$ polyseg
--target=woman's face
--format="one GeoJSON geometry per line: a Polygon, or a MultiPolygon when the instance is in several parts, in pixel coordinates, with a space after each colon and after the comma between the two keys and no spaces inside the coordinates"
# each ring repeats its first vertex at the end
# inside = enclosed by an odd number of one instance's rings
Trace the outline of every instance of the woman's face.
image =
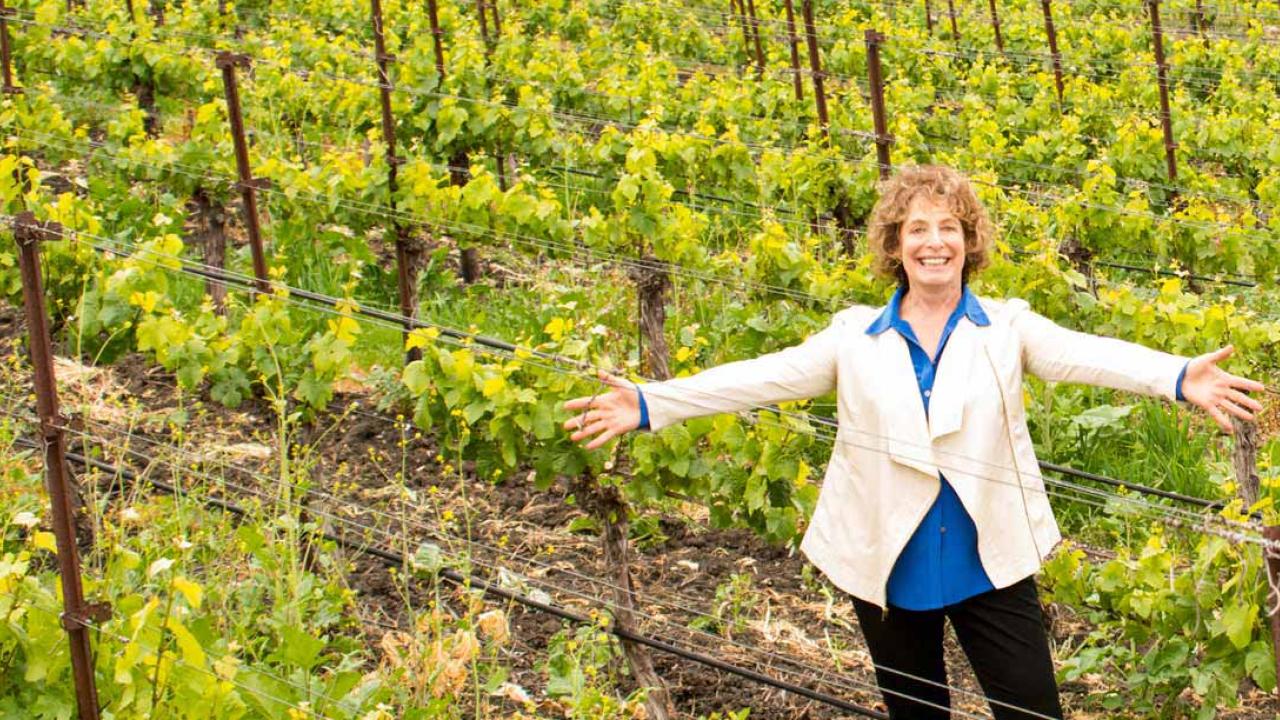
{"type": "Polygon", "coordinates": [[[912,200],[900,231],[899,256],[912,289],[930,290],[959,289],[962,283],[965,254],[965,238],[962,224],[945,203],[928,196],[918,196],[912,200]]]}

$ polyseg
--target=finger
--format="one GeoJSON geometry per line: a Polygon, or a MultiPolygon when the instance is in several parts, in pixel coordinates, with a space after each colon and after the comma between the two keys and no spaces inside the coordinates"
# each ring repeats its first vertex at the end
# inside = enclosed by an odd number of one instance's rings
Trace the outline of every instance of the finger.
{"type": "Polygon", "coordinates": [[[581,429],[589,423],[596,421],[601,417],[601,413],[597,410],[591,410],[575,416],[566,421],[563,425],[563,429],[569,430],[574,429],[581,429]]]}
{"type": "Polygon", "coordinates": [[[595,395],[576,398],[565,403],[564,408],[570,410],[577,410],[587,408],[597,408],[602,404],[600,402],[611,395],[607,395],[597,394],[595,395]]]}
{"type": "Polygon", "coordinates": [[[577,410],[588,406],[594,396],[585,396],[572,399],[565,402],[563,407],[567,410],[577,410]]]}
{"type": "Polygon", "coordinates": [[[1233,427],[1228,418],[1219,407],[1212,407],[1208,409],[1209,414],[1223,431],[1228,434],[1233,434],[1233,427]]]}
{"type": "Polygon", "coordinates": [[[1234,345],[1227,345],[1209,354],[1209,360],[1214,363],[1220,362],[1230,357],[1234,352],[1234,345]]]}
{"type": "Polygon", "coordinates": [[[610,374],[603,370],[599,370],[597,375],[599,380],[612,387],[623,388],[629,388],[633,385],[628,381],[618,376],[610,374]]]}
{"type": "Polygon", "coordinates": [[[1220,402],[1220,406],[1225,412],[1245,421],[1252,421],[1254,417],[1253,413],[1236,403],[1224,398],[1220,402]]]}
{"type": "Polygon", "coordinates": [[[570,438],[573,442],[577,442],[586,437],[595,435],[608,428],[608,422],[601,420],[587,426],[583,429],[572,434],[570,438]]]}
{"type": "Polygon", "coordinates": [[[597,449],[607,443],[619,434],[617,430],[610,428],[604,432],[598,437],[586,445],[586,449],[591,450],[597,449]]]}
{"type": "Polygon", "coordinates": [[[1255,392],[1267,392],[1266,386],[1263,383],[1246,378],[1230,375],[1229,381],[1233,388],[1255,392]]]}
{"type": "Polygon", "coordinates": [[[1236,404],[1249,409],[1253,412],[1262,412],[1263,406],[1260,402],[1237,390],[1231,389],[1226,394],[1226,398],[1236,404]]]}

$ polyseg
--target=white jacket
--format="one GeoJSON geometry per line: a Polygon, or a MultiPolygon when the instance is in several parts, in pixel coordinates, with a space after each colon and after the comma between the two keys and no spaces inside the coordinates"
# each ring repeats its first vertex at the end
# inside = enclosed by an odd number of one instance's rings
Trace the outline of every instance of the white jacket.
{"type": "Polygon", "coordinates": [[[653,431],[693,417],[818,396],[837,390],[838,432],[816,508],[801,544],[802,551],[837,587],[866,601],[885,607],[887,582],[896,560],[940,491],[939,470],[945,474],[977,527],[979,557],[994,587],[1002,589],[1034,573],[1061,538],[1049,503],[1026,422],[1022,386],[1023,369],[1046,380],[1083,383],[1176,399],[1176,381],[1187,359],[1122,341],[1068,330],[1032,311],[1024,300],[998,301],[978,298],[991,323],[981,328],[962,316],[939,363],[926,418],[906,341],[896,332],[866,333],[883,309],[856,305],[837,313],[829,326],[798,345],[753,359],[724,364],[689,377],[642,385],[653,431]]]}

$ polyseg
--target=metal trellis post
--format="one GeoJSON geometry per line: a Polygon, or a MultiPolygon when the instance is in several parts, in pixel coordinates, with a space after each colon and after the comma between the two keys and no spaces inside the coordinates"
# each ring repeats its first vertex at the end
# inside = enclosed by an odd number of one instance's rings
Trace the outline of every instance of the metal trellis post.
{"type": "Polygon", "coordinates": [[[802,0],[802,13],[811,72],[814,89],[817,113],[822,132],[825,136],[829,135],[829,121],[824,84],[824,75],[822,69],[813,14],[812,0],[802,0]]]}
{"type": "Polygon", "coordinates": [[[1170,182],[1175,183],[1177,176],[1177,171],[1175,151],[1176,147],[1171,124],[1171,116],[1168,93],[1168,68],[1164,52],[1162,31],[1159,10],[1159,0],[1147,0],[1153,36],[1153,47],[1156,63],[1160,100],[1160,116],[1166,156],[1167,175],[1170,182]]]}
{"type": "Polygon", "coordinates": [[[48,316],[44,303],[39,251],[39,243],[45,234],[61,235],[62,229],[55,224],[41,224],[32,212],[22,212],[14,218],[14,237],[17,242],[29,336],[29,350],[33,371],[44,456],[46,486],[50,501],[52,528],[55,536],[64,608],[62,623],[68,635],[79,720],[96,720],[100,717],[88,623],[105,620],[106,605],[88,605],[84,599],[75,527],[74,491],[68,469],[66,455],[67,446],[59,410],[48,316]]]}
{"type": "Polygon", "coordinates": [[[1044,17],[1046,33],[1050,50],[1055,80],[1055,84],[1060,106],[1063,102],[1064,86],[1061,65],[1061,59],[1058,47],[1056,31],[1052,17],[1051,0],[1041,0],[1042,12],[1044,17]]]}
{"type": "Polygon", "coordinates": [[[439,78],[438,82],[442,84],[445,74],[445,63],[443,51],[443,32],[440,25],[437,0],[428,0],[428,17],[432,36],[436,67],[439,78]]]}
{"type": "MultiPolygon", "coordinates": [[[[380,0],[371,0],[371,16],[375,47],[375,58],[378,74],[381,122],[388,166],[388,194],[387,205],[391,218],[389,231],[394,240],[396,255],[398,286],[401,314],[410,319],[416,316],[415,282],[412,259],[404,226],[396,218],[396,195],[398,188],[398,167],[402,161],[396,154],[396,128],[391,106],[391,93],[393,88],[388,67],[396,58],[386,52],[386,47],[383,15],[380,0]]],[[[421,354],[416,348],[408,351],[407,358],[408,363],[421,358],[421,354]]],[[[407,323],[403,335],[407,343],[411,327],[407,323]]]]}
{"type": "Polygon", "coordinates": [[[885,113],[882,70],[880,56],[880,46],[885,39],[884,35],[872,29],[866,29],[865,34],[868,62],[868,71],[877,156],[879,175],[882,180],[887,179],[891,173],[890,148],[892,137],[888,134],[885,113]]]}
{"type": "Polygon", "coordinates": [[[745,0],[750,25],[752,33],[752,39],[757,67],[757,79],[763,78],[765,67],[765,58],[760,33],[760,26],[755,7],[755,0],[745,0]]]}
{"type": "Polygon", "coordinates": [[[250,244],[253,266],[259,292],[269,293],[268,276],[257,206],[256,191],[261,188],[265,189],[270,184],[264,179],[253,179],[251,172],[235,70],[237,66],[248,68],[250,62],[248,56],[224,51],[217,54],[215,63],[222,73],[229,121],[235,152],[238,175],[238,186],[242,197],[245,223],[250,244]]]}

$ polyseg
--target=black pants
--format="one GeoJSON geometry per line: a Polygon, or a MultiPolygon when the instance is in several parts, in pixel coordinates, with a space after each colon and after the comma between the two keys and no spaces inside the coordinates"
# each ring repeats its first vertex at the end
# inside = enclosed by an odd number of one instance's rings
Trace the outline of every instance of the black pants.
{"type": "Polygon", "coordinates": [[[855,609],[876,668],[877,680],[893,720],[949,720],[950,699],[943,653],[944,619],[949,618],[959,641],[972,666],[996,720],[1063,717],[1034,577],[1029,577],[1011,586],[983,593],[955,605],[932,611],[913,611],[890,607],[887,614],[873,604],[854,598],[855,609]]]}

